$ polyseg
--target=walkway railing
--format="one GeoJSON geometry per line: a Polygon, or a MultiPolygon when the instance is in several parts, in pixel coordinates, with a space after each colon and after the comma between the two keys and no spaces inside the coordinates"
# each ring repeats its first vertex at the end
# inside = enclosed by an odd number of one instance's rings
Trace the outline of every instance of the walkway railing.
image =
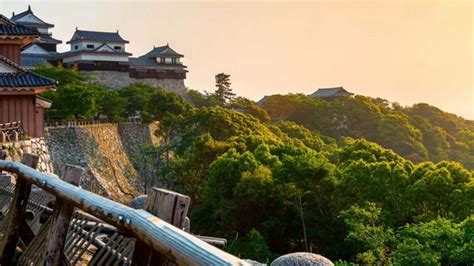
{"type": "MultiPolygon", "coordinates": [[[[50,229],[47,239],[46,265],[57,265],[61,263],[66,234],[62,228],[69,225],[74,207],[96,217],[113,226],[135,237],[140,244],[150,248],[162,256],[179,265],[247,265],[246,262],[215,247],[203,241],[168,223],[144,210],[136,210],[85,190],[77,186],[83,171],[80,167],[67,166],[64,172],[63,179],[72,183],[66,182],[50,174],[38,172],[35,168],[38,159],[32,155],[26,155],[22,163],[0,160],[0,171],[6,171],[16,175],[16,186],[8,217],[8,224],[4,233],[2,257],[1,264],[6,266],[10,264],[22,233],[19,225],[24,224],[26,208],[32,184],[56,197],[50,229]]],[[[135,264],[139,261],[147,261],[140,258],[134,264],[145,265],[141,263],[135,264]]]]}
{"type": "MultiPolygon", "coordinates": [[[[45,121],[45,127],[77,127],[93,125],[103,124],[118,123],[115,121],[103,119],[101,120],[81,120],[77,119],[79,120],[51,120],[45,121]]],[[[142,123],[142,119],[129,119],[127,120],[122,122],[132,123],[136,123],[138,124],[142,123]]]]}
{"type": "Polygon", "coordinates": [[[0,125],[0,143],[3,143],[17,141],[24,135],[24,132],[21,121],[17,121],[13,122],[1,124],[0,125]]]}

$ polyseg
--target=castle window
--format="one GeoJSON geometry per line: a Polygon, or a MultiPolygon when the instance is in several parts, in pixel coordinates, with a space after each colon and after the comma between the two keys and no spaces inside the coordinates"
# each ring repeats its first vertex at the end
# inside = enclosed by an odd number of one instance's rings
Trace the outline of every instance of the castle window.
{"type": "Polygon", "coordinates": [[[114,49],[117,50],[121,50],[122,49],[121,46],[114,46],[114,49]]]}
{"type": "Polygon", "coordinates": [[[80,46],[76,45],[74,47],[75,50],[78,50],[80,48],[78,47],[80,46]]]}
{"type": "Polygon", "coordinates": [[[94,45],[92,44],[87,44],[87,49],[93,49],[94,47],[94,45]]]}
{"type": "Polygon", "coordinates": [[[172,58],[172,64],[176,64],[176,58],[172,58]]]}

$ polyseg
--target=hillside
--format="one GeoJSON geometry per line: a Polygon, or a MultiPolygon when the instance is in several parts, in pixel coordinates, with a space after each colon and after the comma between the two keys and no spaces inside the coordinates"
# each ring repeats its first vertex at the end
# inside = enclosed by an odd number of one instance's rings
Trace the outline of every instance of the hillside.
{"type": "Polygon", "coordinates": [[[263,262],[271,261],[279,255],[297,251],[314,251],[339,263],[421,265],[446,264],[472,264],[474,217],[474,172],[465,167],[472,167],[473,143],[473,123],[427,105],[417,105],[407,108],[378,99],[362,97],[336,102],[325,102],[298,95],[273,95],[261,108],[248,99],[221,96],[232,96],[230,91],[203,95],[195,91],[189,91],[190,102],[165,90],[140,84],[133,84],[114,91],[77,79],[77,73],[59,69],[42,69],[42,73],[60,77],[64,81],[54,94],[44,95],[56,101],[50,110],[56,117],[69,119],[106,117],[119,121],[139,112],[145,121],[158,120],[161,126],[155,132],[160,137],[155,146],[140,147],[132,165],[151,170],[150,183],[191,196],[191,229],[193,233],[223,237],[229,240],[228,251],[239,256],[263,262]],[[77,95],[86,108],[73,109],[65,103],[78,101],[77,95]],[[465,165],[443,159],[459,159],[465,165]]]}
{"type": "Polygon", "coordinates": [[[474,169],[474,121],[466,120],[460,117],[443,111],[435,107],[422,103],[407,107],[403,107],[396,103],[391,103],[383,99],[377,99],[361,96],[330,102],[297,94],[270,96],[261,106],[275,120],[287,120],[295,122],[309,129],[337,139],[341,137],[363,138],[377,143],[386,148],[391,149],[402,156],[415,162],[430,161],[438,162],[444,160],[460,161],[467,168],[474,169]]]}

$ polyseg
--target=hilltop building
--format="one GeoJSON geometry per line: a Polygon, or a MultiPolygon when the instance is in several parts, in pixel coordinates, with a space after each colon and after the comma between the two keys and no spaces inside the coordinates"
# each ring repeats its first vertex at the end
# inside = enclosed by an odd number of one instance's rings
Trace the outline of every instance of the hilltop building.
{"type": "Polygon", "coordinates": [[[185,79],[186,77],[187,67],[180,61],[184,56],[175,51],[167,45],[165,46],[155,47],[149,52],[144,55],[137,58],[130,58],[130,77],[138,79],[148,78],[163,79],[185,79]]]}
{"type": "Polygon", "coordinates": [[[46,22],[35,15],[29,5],[27,10],[15,15],[14,12],[11,20],[19,25],[36,29],[39,33],[39,37],[37,38],[31,43],[23,48],[21,52],[21,58],[20,65],[24,67],[33,67],[40,64],[48,64],[48,60],[57,55],[57,45],[63,41],[53,38],[50,29],[54,27],[54,25],[46,22]]]}
{"type": "Polygon", "coordinates": [[[55,81],[32,72],[30,72],[19,66],[20,60],[20,51],[36,40],[41,35],[37,29],[24,26],[16,23],[0,14],[0,124],[21,124],[23,132],[32,137],[42,137],[44,134],[44,109],[49,108],[51,103],[39,97],[38,94],[55,88],[55,81]]]}
{"type": "Polygon", "coordinates": [[[131,54],[125,51],[125,44],[130,42],[121,37],[118,31],[116,32],[103,32],[79,30],[77,28],[71,39],[66,43],[70,45],[70,51],[60,54],[59,59],[65,66],[69,67],[76,65],[79,70],[87,71],[100,70],[127,72],[129,69],[128,58],[131,54]]]}
{"type": "Polygon", "coordinates": [[[355,94],[349,92],[342,87],[335,87],[333,88],[321,88],[312,94],[308,95],[310,97],[320,98],[325,100],[329,100],[329,101],[343,98],[347,97],[350,97],[355,94]]]}
{"type": "Polygon", "coordinates": [[[70,40],[65,43],[69,45],[69,51],[61,53],[57,51],[57,46],[61,41],[53,38],[49,30],[55,26],[46,22],[34,14],[29,5],[28,10],[12,16],[12,21],[19,26],[28,27],[37,30],[39,36],[27,45],[22,46],[21,59],[13,60],[25,68],[32,68],[40,64],[62,65],[70,68],[74,67],[80,71],[89,71],[91,76],[95,76],[96,82],[112,88],[118,88],[139,82],[157,87],[161,87],[186,97],[186,87],[184,83],[188,72],[187,68],[183,63],[183,55],[178,53],[168,45],[156,47],[144,55],[133,58],[126,48],[129,41],[124,39],[118,32],[102,32],[76,29],[70,40]]]}

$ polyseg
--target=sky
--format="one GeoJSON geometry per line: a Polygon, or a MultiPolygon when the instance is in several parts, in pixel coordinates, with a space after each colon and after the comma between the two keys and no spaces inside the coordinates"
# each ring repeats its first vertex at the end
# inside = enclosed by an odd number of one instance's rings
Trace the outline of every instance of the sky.
{"type": "Polygon", "coordinates": [[[185,82],[187,87],[203,91],[214,91],[214,75],[221,72],[231,74],[232,87],[237,94],[257,101],[265,95],[293,93],[309,94],[320,88],[341,86],[356,94],[379,97],[406,105],[424,102],[469,119],[474,119],[473,55],[474,13],[474,0],[417,1],[393,0],[366,1],[354,0],[319,1],[169,1],[104,1],[0,0],[0,13],[11,17],[12,11],[23,12],[30,3],[34,13],[44,20],[55,25],[52,31],[54,37],[63,40],[60,51],[65,51],[70,48],[64,43],[71,38],[76,27],[85,30],[112,31],[119,30],[120,35],[131,42],[125,48],[135,56],[141,56],[156,46],[168,44],[178,52],[185,55],[184,62],[188,67],[189,73],[185,82]]]}

